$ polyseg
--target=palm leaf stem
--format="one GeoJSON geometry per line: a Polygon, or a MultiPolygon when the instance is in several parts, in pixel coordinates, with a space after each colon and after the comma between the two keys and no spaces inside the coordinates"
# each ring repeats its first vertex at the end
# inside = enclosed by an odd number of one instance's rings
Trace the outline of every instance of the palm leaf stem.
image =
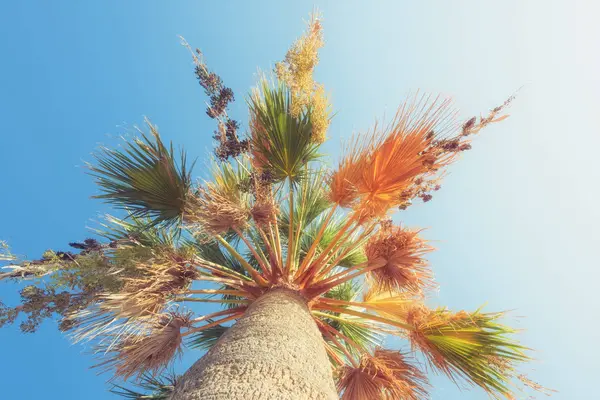
{"type": "Polygon", "coordinates": [[[227,290],[207,289],[203,289],[201,290],[190,290],[186,291],[186,294],[199,294],[222,295],[243,296],[247,296],[250,294],[244,291],[232,290],[227,290]]]}
{"type": "Polygon", "coordinates": [[[174,301],[181,302],[194,302],[211,303],[234,304],[249,304],[252,300],[242,299],[213,299],[197,298],[193,297],[189,298],[184,297],[174,298],[174,301]]]}
{"type": "MultiPolygon", "coordinates": [[[[237,228],[232,229],[235,231],[245,244],[248,248],[249,250],[257,261],[263,272],[263,274],[269,276],[270,274],[270,270],[265,263],[262,257],[260,257],[255,248],[247,239],[243,233],[237,228]]],[[[261,279],[265,281],[266,284],[267,282],[261,275],[261,279]]]]}
{"type": "MultiPolygon", "coordinates": [[[[196,280],[201,281],[216,282],[235,287],[242,288],[247,284],[240,280],[235,280],[224,278],[217,277],[213,276],[202,276],[195,279],[196,280]]],[[[254,284],[256,283],[252,282],[250,283],[254,284]]]]}
{"type": "Polygon", "coordinates": [[[277,268],[277,253],[273,249],[273,243],[271,239],[266,234],[261,227],[257,227],[257,230],[263,241],[266,247],[267,252],[269,257],[270,269],[271,281],[274,282],[275,280],[275,272],[277,268]]]}
{"type": "MultiPolygon", "coordinates": [[[[348,337],[338,330],[328,324],[324,324],[324,329],[325,329],[331,333],[334,337],[337,336],[341,338],[343,340],[349,345],[353,347],[358,353],[360,353],[364,352],[364,348],[348,337]]],[[[349,357],[353,362],[354,363],[353,357],[349,357]]]]}
{"type": "Polygon", "coordinates": [[[231,314],[245,311],[246,307],[245,306],[241,306],[239,307],[223,310],[216,312],[204,315],[193,320],[190,322],[195,323],[200,322],[217,317],[223,316],[231,314]]]}
{"type": "Polygon", "coordinates": [[[311,262],[311,267],[305,271],[303,276],[299,280],[301,285],[306,286],[312,279],[317,272],[322,268],[324,260],[335,247],[338,243],[343,235],[346,234],[347,229],[350,227],[356,218],[353,214],[344,225],[332,239],[332,240],[325,250],[322,251],[317,259],[313,262],[311,262]]]}
{"type": "Polygon", "coordinates": [[[289,279],[291,272],[292,261],[294,257],[294,219],[294,186],[290,177],[289,182],[289,216],[288,239],[288,251],[284,276],[289,279]]]}
{"type": "MultiPolygon", "coordinates": [[[[313,281],[318,281],[326,277],[338,264],[342,260],[352,251],[355,250],[353,246],[348,246],[345,250],[341,252],[335,260],[331,262],[329,266],[322,271],[316,274],[313,281]]],[[[371,226],[370,229],[365,229],[359,237],[356,243],[359,243],[367,237],[371,232],[371,226]]],[[[346,242],[355,231],[358,226],[357,226],[345,237],[342,243],[346,242]]],[[[326,259],[323,264],[327,263],[330,259],[326,259]]],[[[335,254],[335,251],[331,254],[335,254]]]]}
{"type": "Polygon", "coordinates": [[[230,269],[223,266],[218,266],[218,264],[214,264],[210,265],[207,263],[202,262],[202,265],[198,267],[198,268],[207,270],[216,274],[221,274],[226,275],[231,278],[244,280],[248,281],[252,281],[251,279],[230,269]]]}
{"type": "Polygon", "coordinates": [[[322,304],[317,304],[313,307],[315,308],[327,311],[330,311],[342,314],[351,315],[383,323],[388,325],[407,330],[413,329],[412,325],[404,323],[394,320],[387,318],[382,317],[367,313],[345,308],[322,304]]]}
{"type": "Polygon", "coordinates": [[[304,273],[307,266],[309,265],[321,239],[327,227],[337,208],[337,204],[335,204],[327,215],[312,244],[302,262],[295,276],[300,276],[304,273]]]}
{"type": "Polygon", "coordinates": [[[345,270],[322,282],[319,285],[312,288],[308,291],[311,297],[315,297],[325,293],[335,287],[373,270],[381,268],[386,265],[384,261],[382,261],[370,266],[366,268],[359,269],[359,270],[349,275],[350,270],[354,270],[362,267],[362,263],[348,270],[345,270]]]}
{"type": "Polygon", "coordinates": [[[239,254],[224,238],[219,235],[214,235],[217,239],[226,249],[242,266],[251,276],[256,283],[261,286],[268,286],[268,282],[244,259],[244,257],[239,254]]]}
{"type": "Polygon", "coordinates": [[[339,342],[335,336],[335,335],[330,332],[327,328],[327,324],[325,323],[320,323],[326,331],[322,331],[328,339],[332,341],[337,347],[339,350],[343,352],[349,362],[350,361],[355,367],[359,367],[356,361],[349,352],[344,345],[339,342]]]}
{"type": "Polygon", "coordinates": [[[221,324],[238,318],[242,315],[243,315],[243,312],[238,312],[234,314],[224,318],[217,320],[203,326],[190,329],[186,332],[181,335],[182,337],[187,336],[194,333],[202,331],[221,324]]]}
{"type": "Polygon", "coordinates": [[[344,362],[334,350],[332,345],[326,341],[324,341],[325,348],[327,352],[335,361],[338,365],[342,365],[346,364],[344,362]]]}
{"type": "MultiPolygon", "coordinates": [[[[281,248],[278,240],[278,236],[276,236],[274,232],[273,225],[269,222],[269,235],[273,244],[273,248],[276,259],[276,263],[272,266],[273,274],[273,279],[275,279],[276,273],[280,275],[282,271],[281,269],[282,267],[281,262],[282,258],[281,253],[281,248]]],[[[275,233],[278,228],[275,221],[275,233]]],[[[275,220],[276,222],[276,217],[275,220]]]]}

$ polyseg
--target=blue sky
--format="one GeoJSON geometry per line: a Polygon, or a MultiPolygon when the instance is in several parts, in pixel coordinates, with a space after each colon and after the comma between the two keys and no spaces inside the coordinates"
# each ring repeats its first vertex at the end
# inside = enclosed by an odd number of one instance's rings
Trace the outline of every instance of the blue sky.
{"type": "MultiPolygon", "coordinates": [[[[23,1],[4,2],[0,16],[0,115],[2,122],[0,137],[0,238],[9,241],[16,253],[36,258],[47,248],[64,249],[67,242],[89,237],[87,229],[107,207],[88,197],[98,192],[81,167],[99,143],[118,145],[117,137],[148,116],[159,128],[165,138],[186,147],[189,155],[199,158],[198,176],[211,147],[212,121],[204,114],[204,99],[192,72],[192,62],[176,36],[181,35],[205,53],[207,62],[234,89],[238,100],[230,113],[244,121],[247,115],[242,98],[256,81],[257,69],[269,70],[303,29],[303,21],[315,4],[323,11],[326,40],[316,78],[327,86],[336,113],[325,150],[335,158],[345,137],[369,128],[376,119],[391,114],[410,91],[416,89],[453,96],[464,118],[492,109],[524,84],[506,122],[488,128],[454,167],[433,200],[395,217],[408,225],[428,228],[424,234],[439,250],[429,257],[441,289],[431,302],[472,310],[486,302],[489,310],[514,309],[513,323],[523,329],[522,342],[537,349],[531,377],[560,391],[554,399],[588,399],[597,390],[594,381],[600,352],[593,338],[598,329],[597,262],[594,254],[600,243],[595,225],[600,223],[597,154],[600,142],[595,119],[600,103],[599,52],[600,31],[593,17],[598,11],[594,1],[413,2],[403,1],[369,2],[347,1],[178,2],[173,7],[159,1],[45,2],[23,1]]],[[[0,329],[0,381],[3,399],[109,399],[105,384],[107,377],[87,368],[95,362],[85,349],[58,334],[55,324],[49,321],[34,335],[22,335],[16,326],[0,329]]],[[[459,391],[445,378],[433,377],[432,399],[485,399],[480,390],[459,391]]],[[[0,285],[0,299],[9,304],[17,302],[16,285],[0,285]]],[[[190,350],[178,369],[189,366],[200,354],[190,350]]]]}

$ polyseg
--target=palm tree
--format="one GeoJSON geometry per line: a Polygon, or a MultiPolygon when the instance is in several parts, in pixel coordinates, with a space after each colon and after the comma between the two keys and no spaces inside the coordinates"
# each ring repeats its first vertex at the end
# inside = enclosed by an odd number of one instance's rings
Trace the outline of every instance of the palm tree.
{"type": "MultiPolygon", "coordinates": [[[[147,121],[147,131],[118,150],[102,148],[89,168],[102,192],[98,197],[125,211],[124,219],[110,216],[97,232],[101,238],[69,243],[75,252],[46,251],[41,259],[14,261],[0,279],[33,281],[21,291],[22,304],[13,308],[0,304],[0,326],[26,316],[20,329],[32,333],[43,319],[58,314],[61,328],[77,341],[93,341],[100,360],[97,367],[112,371],[115,378],[138,378],[139,390],[116,386],[114,392],[131,399],[148,398],[178,400],[203,399],[426,399],[429,385],[423,368],[441,372],[454,381],[477,385],[494,398],[511,398],[521,385],[545,390],[516,371],[516,364],[530,360],[526,349],[511,337],[515,331],[499,322],[504,313],[470,312],[427,307],[423,300],[436,286],[425,255],[433,250],[416,229],[394,224],[389,217],[394,209],[406,210],[417,198],[427,203],[439,188],[444,169],[470,147],[471,138],[484,127],[507,117],[502,113],[513,97],[485,116],[458,123],[450,100],[417,93],[401,104],[394,118],[385,126],[378,125],[351,140],[336,169],[325,168],[320,151],[331,117],[325,89],[312,78],[323,42],[321,21],[313,16],[304,35],[293,44],[271,78],[264,76],[247,99],[250,116],[247,139],[239,133],[240,124],[226,113],[234,95],[217,74],[208,69],[199,50],[192,51],[196,75],[209,100],[206,114],[217,122],[216,149],[209,181],[194,183],[186,156],[163,143],[156,127],[147,121]],[[182,376],[160,376],[185,347],[209,350],[182,376]],[[410,346],[403,352],[381,347],[387,334],[404,338],[410,346]],[[194,313],[197,303],[222,305],[213,312],[194,313]]],[[[4,260],[14,259],[5,248],[4,260]]]]}

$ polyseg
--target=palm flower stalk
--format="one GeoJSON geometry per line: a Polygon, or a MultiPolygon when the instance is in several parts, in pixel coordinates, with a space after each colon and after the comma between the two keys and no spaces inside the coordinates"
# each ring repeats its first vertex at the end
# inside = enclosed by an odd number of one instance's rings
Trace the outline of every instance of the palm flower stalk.
{"type": "Polygon", "coordinates": [[[458,382],[465,381],[481,388],[491,396],[510,398],[519,382],[532,389],[537,386],[517,371],[518,364],[529,360],[528,351],[513,338],[515,331],[498,322],[505,314],[427,309],[422,301],[436,286],[426,255],[433,250],[418,230],[392,223],[391,213],[406,209],[416,198],[429,202],[446,168],[471,146],[472,136],[488,125],[506,118],[502,113],[513,97],[483,117],[456,123],[456,113],[449,99],[416,93],[403,102],[389,125],[377,125],[350,143],[335,170],[324,168],[320,150],[329,122],[323,87],[312,80],[323,38],[321,19],[313,16],[304,35],[291,48],[271,79],[263,77],[247,98],[249,113],[248,140],[238,138],[239,123],[226,114],[234,94],[204,62],[200,51],[192,52],[196,76],[209,99],[207,114],[218,122],[216,159],[212,165],[212,178],[194,184],[185,153],[177,157],[163,142],[155,126],[148,123],[149,132],[118,150],[102,149],[89,169],[102,191],[98,197],[127,212],[126,219],[111,217],[97,232],[105,241],[91,239],[71,245],[78,253],[51,251],[38,261],[15,260],[5,252],[3,258],[13,263],[0,279],[31,280],[34,284],[22,293],[23,304],[12,308],[0,305],[0,324],[14,322],[20,314],[27,314],[33,331],[42,319],[58,313],[65,329],[76,341],[91,341],[96,347],[100,368],[113,371],[115,378],[138,378],[155,397],[138,397],[136,390],[117,387],[116,391],[129,398],[164,398],[182,400],[194,398],[243,399],[251,390],[265,398],[282,394],[290,398],[395,399],[426,399],[429,386],[422,366],[428,366],[458,382]],[[206,349],[208,353],[180,378],[165,384],[158,377],[186,347],[206,349]],[[402,337],[414,354],[381,348],[385,335],[402,337]],[[223,307],[214,311],[205,306],[216,303],[223,307]]]}

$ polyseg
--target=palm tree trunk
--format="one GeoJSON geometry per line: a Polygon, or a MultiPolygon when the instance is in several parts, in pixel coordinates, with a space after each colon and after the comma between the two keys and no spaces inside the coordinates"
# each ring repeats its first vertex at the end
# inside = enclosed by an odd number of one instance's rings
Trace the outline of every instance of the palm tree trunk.
{"type": "Polygon", "coordinates": [[[323,343],[321,335],[312,317],[304,299],[292,291],[285,289],[275,289],[265,294],[251,305],[242,318],[226,332],[206,355],[195,363],[183,376],[177,384],[171,400],[269,400],[273,399],[292,400],[330,400],[337,399],[333,381],[331,367],[323,343]]]}

